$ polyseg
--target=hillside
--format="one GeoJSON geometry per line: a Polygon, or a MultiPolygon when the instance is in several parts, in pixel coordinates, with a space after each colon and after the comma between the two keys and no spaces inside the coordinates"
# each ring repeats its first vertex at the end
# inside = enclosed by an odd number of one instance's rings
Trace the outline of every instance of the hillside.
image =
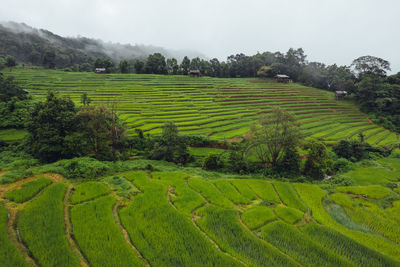
{"type": "Polygon", "coordinates": [[[126,74],[110,74],[78,73],[39,69],[17,68],[12,70],[5,69],[4,74],[15,76],[16,80],[35,97],[42,97],[50,90],[57,90],[60,94],[70,96],[76,103],[80,103],[80,97],[85,91],[95,104],[108,104],[113,101],[117,101],[120,116],[126,123],[131,134],[135,128],[139,128],[148,133],[159,133],[161,125],[168,120],[176,123],[182,133],[207,135],[216,139],[228,139],[237,137],[248,132],[252,123],[263,113],[267,112],[275,105],[292,112],[300,122],[302,130],[307,136],[320,139],[329,143],[346,138],[357,138],[359,133],[363,133],[366,141],[372,144],[385,145],[399,142],[395,134],[373,123],[361,112],[351,99],[338,101],[331,92],[304,86],[297,83],[283,84],[268,80],[244,78],[213,78],[209,77],[193,78],[185,76],[175,76],[126,74]]]}
{"type": "MultiPolygon", "coordinates": [[[[359,175],[366,168],[361,165],[345,175],[354,178],[355,182],[364,186],[338,186],[286,183],[268,179],[247,179],[229,178],[222,175],[153,161],[140,161],[124,162],[133,168],[140,169],[151,163],[158,171],[131,170],[87,181],[83,179],[67,179],[60,175],[46,172],[51,166],[36,167],[36,176],[0,185],[0,255],[3,266],[367,266],[400,266],[400,251],[399,190],[383,186],[388,182],[397,182],[400,172],[400,159],[388,158],[368,168],[369,175],[391,173],[382,184],[359,175]]],[[[92,168],[99,168],[100,162],[92,168]]]]}
{"type": "Polygon", "coordinates": [[[149,55],[157,52],[162,54],[168,58],[174,57],[180,60],[185,56],[198,57],[205,57],[199,53],[191,51],[168,50],[161,47],[146,45],[134,44],[136,45],[105,42],[101,40],[82,37],[63,37],[44,29],[37,29],[29,26],[23,23],[7,22],[0,22],[0,55],[11,55],[15,57],[18,62],[30,65],[41,65],[44,59],[46,52],[50,51],[55,53],[55,67],[60,68],[70,67],[76,64],[93,63],[96,57],[104,57],[111,58],[113,61],[118,62],[123,59],[132,60],[139,58],[144,59],[149,55]]]}

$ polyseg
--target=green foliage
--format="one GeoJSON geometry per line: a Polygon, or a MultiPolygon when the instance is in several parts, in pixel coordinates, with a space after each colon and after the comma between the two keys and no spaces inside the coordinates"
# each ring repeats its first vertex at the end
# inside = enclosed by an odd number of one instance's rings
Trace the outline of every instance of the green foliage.
{"type": "Polygon", "coordinates": [[[84,157],[86,158],[76,158],[69,160],[60,161],[55,165],[62,166],[65,171],[62,174],[67,178],[88,178],[93,179],[93,178],[105,175],[109,173],[112,167],[108,163],[99,161],[95,159],[84,157]]]}
{"type": "Polygon", "coordinates": [[[8,211],[0,203],[0,253],[1,265],[5,267],[25,267],[30,266],[26,262],[23,257],[20,253],[15,245],[11,241],[9,237],[7,229],[8,211]]]}
{"type": "Polygon", "coordinates": [[[148,56],[144,68],[145,73],[152,74],[168,74],[167,68],[166,65],[165,58],[162,54],[158,53],[155,53],[148,56]]]}
{"type": "Polygon", "coordinates": [[[274,186],[281,199],[283,203],[290,207],[295,208],[302,211],[306,211],[307,209],[306,207],[299,198],[297,194],[293,188],[292,184],[288,183],[280,182],[274,182],[274,186]]]}
{"type": "Polygon", "coordinates": [[[241,218],[244,224],[250,229],[254,229],[258,228],[275,219],[277,217],[276,216],[270,207],[264,206],[257,206],[247,210],[241,214],[241,218]]]}
{"type": "Polygon", "coordinates": [[[17,203],[22,203],[32,198],[44,188],[50,184],[51,184],[51,180],[43,177],[42,177],[35,180],[25,183],[21,186],[21,188],[8,192],[5,196],[5,198],[17,203]]]}
{"type": "Polygon", "coordinates": [[[309,150],[308,156],[305,165],[304,170],[304,174],[313,180],[319,180],[323,178],[330,170],[332,163],[332,161],[329,155],[326,147],[324,143],[316,141],[309,141],[304,147],[309,150]]]}
{"type": "Polygon", "coordinates": [[[178,133],[178,127],[172,122],[166,122],[163,126],[161,138],[155,143],[153,148],[151,157],[152,159],[169,161],[181,164],[184,164],[190,159],[187,146],[182,137],[178,133]]]}
{"type": "Polygon", "coordinates": [[[166,198],[167,190],[166,186],[162,185],[162,181],[152,180],[141,174],[133,173],[125,175],[145,192],[136,196],[134,200],[128,207],[124,208],[120,211],[121,220],[123,225],[129,234],[130,238],[135,246],[149,262],[153,266],[238,266],[241,265],[215,249],[215,248],[197,229],[193,227],[192,222],[184,215],[177,211],[168,203],[166,198]]]}
{"type": "Polygon", "coordinates": [[[248,199],[239,193],[236,189],[229,181],[225,180],[217,180],[213,182],[216,187],[221,191],[223,195],[233,202],[235,204],[246,204],[250,203],[250,199],[248,199]]]}
{"type": "Polygon", "coordinates": [[[263,242],[245,230],[238,222],[234,211],[223,209],[213,205],[210,205],[197,211],[197,215],[203,217],[196,222],[222,249],[236,256],[248,265],[255,266],[269,266],[273,265],[288,266],[298,266],[295,262],[282,253],[274,247],[268,244],[263,242]]]}
{"type": "Polygon", "coordinates": [[[337,191],[345,193],[349,193],[357,195],[361,195],[365,196],[369,198],[377,199],[381,199],[389,195],[391,191],[389,188],[378,185],[371,185],[367,186],[343,186],[337,187],[337,191]]]}
{"type": "Polygon", "coordinates": [[[252,180],[247,180],[247,183],[250,188],[257,194],[257,196],[263,200],[273,203],[280,203],[280,200],[275,191],[271,183],[267,181],[259,180],[254,180],[256,179],[252,180]]]}
{"type": "Polygon", "coordinates": [[[145,266],[125,240],[119,228],[114,222],[112,211],[116,199],[111,196],[107,196],[92,201],[88,203],[81,204],[74,206],[71,210],[71,218],[74,232],[74,236],[80,248],[88,260],[91,266],[145,266]]]}
{"type": "Polygon", "coordinates": [[[16,98],[17,99],[22,100],[27,98],[26,93],[14,80],[14,77],[10,76],[6,77],[4,77],[3,73],[0,73],[0,102],[6,102],[12,100],[12,98],[16,98]]]}
{"type": "Polygon", "coordinates": [[[351,162],[344,158],[340,158],[335,161],[334,160],[333,167],[333,171],[336,173],[341,173],[346,172],[350,170],[351,170],[352,166],[351,162]]]}
{"type": "Polygon", "coordinates": [[[66,156],[70,156],[72,152],[64,150],[64,138],[75,129],[75,106],[71,99],[57,96],[50,91],[45,101],[39,102],[35,104],[31,113],[28,127],[27,129],[29,133],[28,139],[30,154],[44,162],[54,162],[66,156]]]}
{"type": "Polygon", "coordinates": [[[274,210],[278,217],[282,219],[284,221],[290,224],[293,224],[297,222],[302,218],[303,218],[304,213],[294,208],[288,207],[281,205],[277,205],[274,210]]]}
{"type": "Polygon", "coordinates": [[[63,212],[63,199],[66,187],[64,184],[59,183],[50,186],[37,198],[28,204],[19,217],[17,224],[19,230],[23,241],[27,246],[29,250],[41,266],[79,266],[79,262],[69,245],[65,235],[65,224],[63,212]]]}
{"type": "Polygon", "coordinates": [[[320,244],[324,247],[332,251],[336,254],[346,258],[350,260],[354,263],[360,266],[397,266],[399,262],[397,262],[383,254],[357,242],[350,238],[336,231],[329,227],[322,225],[314,223],[309,223],[301,229],[306,233],[316,242],[320,244]]]}
{"type": "Polygon", "coordinates": [[[195,177],[188,179],[188,183],[191,188],[199,193],[204,197],[211,203],[226,208],[233,208],[233,206],[232,202],[223,196],[221,194],[216,187],[212,184],[200,178],[193,178],[195,177]]]}
{"type": "Polygon", "coordinates": [[[223,168],[224,164],[220,156],[220,154],[209,154],[204,160],[203,165],[203,169],[208,170],[217,170],[223,168]]]}
{"type": "Polygon", "coordinates": [[[87,182],[80,184],[74,188],[73,193],[70,199],[72,204],[76,204],[88,201],[105,195],[109,193],[109,191],[107,187],[103,184],[98,182],[87,182]]]}
{"type": "Polygon", "coordinates": [[[138,188],[137,188],[126,179],[126,178],[118,176],[111,176],[113,177],[108,177],[103,179],[103,182],[107,183],[112,189],[112,190],[116,191],[117,195],[121,197],[123,197],[129,199],[133,196],[139,192],[140,192],[138,188]]]}
{"type": "Polygon", "coordinates": [[[264,226],[261,230],[261,237],[273,245],[298,262],[306,266],[353,266],[347,259],[343,258],[315,242],[296,228],[281,221],[276,221],[264,226]]]}

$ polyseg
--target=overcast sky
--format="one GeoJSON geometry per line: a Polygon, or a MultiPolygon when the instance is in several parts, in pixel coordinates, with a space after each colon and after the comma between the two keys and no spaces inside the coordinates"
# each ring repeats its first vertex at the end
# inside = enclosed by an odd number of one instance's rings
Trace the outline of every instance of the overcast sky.
{"type": "Polygon", "coordinates": [[[228,55],[242,52],[249,55],[265,51],[280,51],[285,52],[291,47],[295,48],[302,47],[307,55],[309,61],[318,61],[330,64],[350,65],[353,59],[363,55],[374,55],[390,61],[394,73],[400,71],[400,0],[235,0],[76,0],[1,0],[0,21],[9,21],[24,22],[33,27],[46,29],[63,36],[85,36],[114,42],[153,45],[173,49],[187,49],[199,51],[209,58],[215,57],[225,60],[228,55]]]}

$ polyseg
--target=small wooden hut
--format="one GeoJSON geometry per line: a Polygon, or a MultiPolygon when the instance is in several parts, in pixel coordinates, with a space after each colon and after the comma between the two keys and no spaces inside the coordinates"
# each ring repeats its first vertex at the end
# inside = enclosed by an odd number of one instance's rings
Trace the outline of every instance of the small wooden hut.
{"type": "Polygon", "coordinates": [[[200,70],[190,70],[188,73],[189,76],[192,77],[200,77],[201,75],[201,74],[200,70]]]}
{"type": "Polygon", "coordinates": [[[289,76],[287,75],[281,74],[277,74],[275,77],[276,81],[280,83],[287,83],[291,82],[291,80],[289,76]]]}
{"type": "Polygon", "coordinates": [[[95,71],[95,73],[106,73],[106,68],[96,68],[95,71]]]}
{"type": "Polygon", "coordinates": [[[349,93],[346,91],[335,91],[335,96],[337,100],[341,100],[345,98],[345,96],[349,93]]]}

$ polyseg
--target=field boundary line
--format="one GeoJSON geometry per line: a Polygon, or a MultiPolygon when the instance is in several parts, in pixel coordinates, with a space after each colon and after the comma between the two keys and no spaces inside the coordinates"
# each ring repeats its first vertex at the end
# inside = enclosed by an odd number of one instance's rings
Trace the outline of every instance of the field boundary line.
{"type": "Polygon", "coordinates": [[[72,185],[68,184],[67,183],[67,187],[66,192],[64,196],[63,203],[64,220],[65,226],[65,231],[66,237],[70,246],[75,254],[79,260],[81,266],[85,267],[89,267],[89,262],[86,256],[80,248],[77,242],[73,236],[73,228],[70,213],[71,206],[70,203],[70,199],[72,192],[72,185]]]}
{"type": "Polygon", "coordinates": [[[146,267],[150,267],[151,266],[147,260],[133,244],[133,243],[128,233],[122,224],[120,218],[118,210],[120,206],[119,200],[117,199],[112,210],[112,216],[113,214],[114,221],[119,227],[124,238],[127,243],[136,254],[141,261],[143,262],[146,267]]]}

